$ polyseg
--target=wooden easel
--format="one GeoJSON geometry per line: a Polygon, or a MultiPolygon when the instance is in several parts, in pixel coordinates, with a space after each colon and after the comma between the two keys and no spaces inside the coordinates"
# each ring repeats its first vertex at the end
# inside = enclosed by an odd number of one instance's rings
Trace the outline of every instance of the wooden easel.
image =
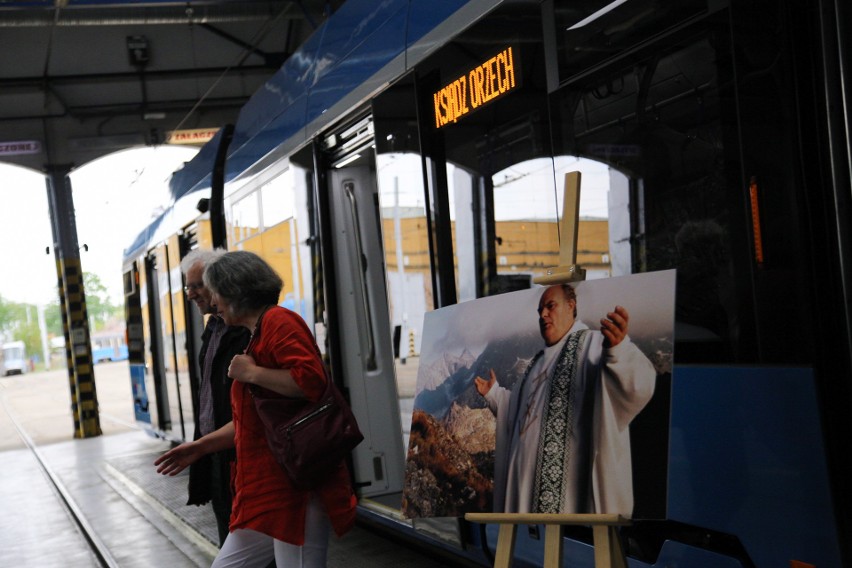
{"type": "Polygon", "coordinates": [[[595,568],[627,568],[626,559],[616,530],[617,526],[630,525],[630,520],[618,514],[521,514],[499,513],[466,513],[465,519],[472,522],[500,524],[494,568],[510,568],[514,550],[515,539],[518,524],[545,524],[545,551],[543,568],[562,568],[562,525],[592,526],[593,531],[593,541],[595,553],[595,568]]]}
{"type": "MultiPolygon", "coordinates": [[[[545,552],[543,568],[562,568],[562,525],[592,526],[596,568],[627,568],[626,559],[618,536],[616,527],[630,524],[630,520],[618,514],[521,514],[499,513],[466,513],[465,519],[472,522],[500,524],[494,568],[510,568],[512,560],[518,524],[545,524],[545,552]]],[[[585,270],[576,264],[576,251],[579,221],[580,184],[581,172],[570,172],[565,175],[563,214],[560,224],[560,266],[547,269],[546,274],[534,279],[534,283],[549,285],[585,280],[585,270]]]]}

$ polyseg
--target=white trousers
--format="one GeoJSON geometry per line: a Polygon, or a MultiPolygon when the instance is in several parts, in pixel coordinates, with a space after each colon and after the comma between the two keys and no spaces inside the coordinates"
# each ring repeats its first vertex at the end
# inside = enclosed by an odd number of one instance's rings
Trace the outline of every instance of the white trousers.
{"type": "Polygon", "coordinates": [[[331,526],[329,518],[315,494],[308,504],[305,528],[305,542],[303,546],[297,546],[274,539],[267,535],[248,529],[240,529],[230,532],[210,568],[266,568],[274,558],[277,568],[325,568],[326,564],[328,544],[331,526]]]}

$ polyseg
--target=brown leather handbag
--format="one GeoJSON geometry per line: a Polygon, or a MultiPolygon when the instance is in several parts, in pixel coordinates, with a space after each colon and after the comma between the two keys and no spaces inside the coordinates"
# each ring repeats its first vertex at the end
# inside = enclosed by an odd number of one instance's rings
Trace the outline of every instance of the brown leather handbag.
{"type": "Polygon", "coordinates": [[[326,389],[318,401],[312,402],[299,398],[287,397],[260,387],[251,387],[256,410],[265,428],[268,445],[276,459],[295,486],[300,489],[312,489],[320,485],[334,472],[344,465],[347,455],[364,439],[349,405],[331,379],[326,375],[326,389]]]}

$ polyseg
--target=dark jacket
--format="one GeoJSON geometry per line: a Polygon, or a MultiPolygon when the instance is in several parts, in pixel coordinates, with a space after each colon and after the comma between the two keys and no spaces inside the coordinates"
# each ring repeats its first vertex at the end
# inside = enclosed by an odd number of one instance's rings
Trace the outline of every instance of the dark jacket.
{"type": "MultiPolygon", "coordinates": [[[[211,374],[215,427],[220,428],[232,419],[230,400],[230,389],[232,381],[227,375],[228,366],[235,355],[243,353],[249,341],[250,333],[245,327],[232,327],[227,329],[222,337],[212,365],[211,374]]],[[[214,491],[218,491],[223,498],[230,498],[230,464],[233,460],[233,449],[222,452],[220,479],[224,480],[220,487],[215,488],[211,486],[211,459],[208,454],[189,467],[189,497],[187,505],[202,505],[211,500],[214,491]]],[[[203,369],[204,359],[212,332],[209,321],[202,335],[202,344],[199,355],[199,367],[203,369]]],[[[196,412],[194,440],[200,438],[200,426],[198,417],[200,388],[194,392],[194,408],[196,412]]]]}

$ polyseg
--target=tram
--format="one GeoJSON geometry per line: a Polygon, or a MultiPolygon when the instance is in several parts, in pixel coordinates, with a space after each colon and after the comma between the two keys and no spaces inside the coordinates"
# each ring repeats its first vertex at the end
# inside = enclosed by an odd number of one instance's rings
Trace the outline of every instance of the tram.
{"type": "MultiPolygon", "coordinates": [[[[657,380],[671,386],[651,403],[670,406],[669,424],[645,424],[669,464],[667,475],[644,478],[640,455],[634,482],[637,509],[662,495],[667,507],[661,518],[645,520],[639,515],[621,532],[630,567],[836,567],[852,562],[848,449],[852,392],[850,168],[850,47],[844,30],[852,29],[852,8],[836,0],[386,0],[347,0],[246,104],[234,125],[228,125],[170,180],[172,203],[125,251],[124,274],[130,369],[137,419],[151,431],[175,442],[191,438],[202,319],[183,297],[179,260],[196,246],[249,250],[265,257],[286,281],[280,303],[300,313],[314,331],[336,381],[347,393],[366,438],[351,455],[362,521],[451,556],[488,566],[499,528],[454,518],[406,519],[400,508],[424,314],[454,304],[525,288],[558,262],[564,173],[583,172],[577,257],[590,279],[675,269],[677,281],[673,356],[657,380]]],[[[590,530],[568,527],[563,534],[565,565],[594,566],[590,530]]],[[[542,534],[534,525],[517,534],[516,566],[542,565],[542,534]]]]}

